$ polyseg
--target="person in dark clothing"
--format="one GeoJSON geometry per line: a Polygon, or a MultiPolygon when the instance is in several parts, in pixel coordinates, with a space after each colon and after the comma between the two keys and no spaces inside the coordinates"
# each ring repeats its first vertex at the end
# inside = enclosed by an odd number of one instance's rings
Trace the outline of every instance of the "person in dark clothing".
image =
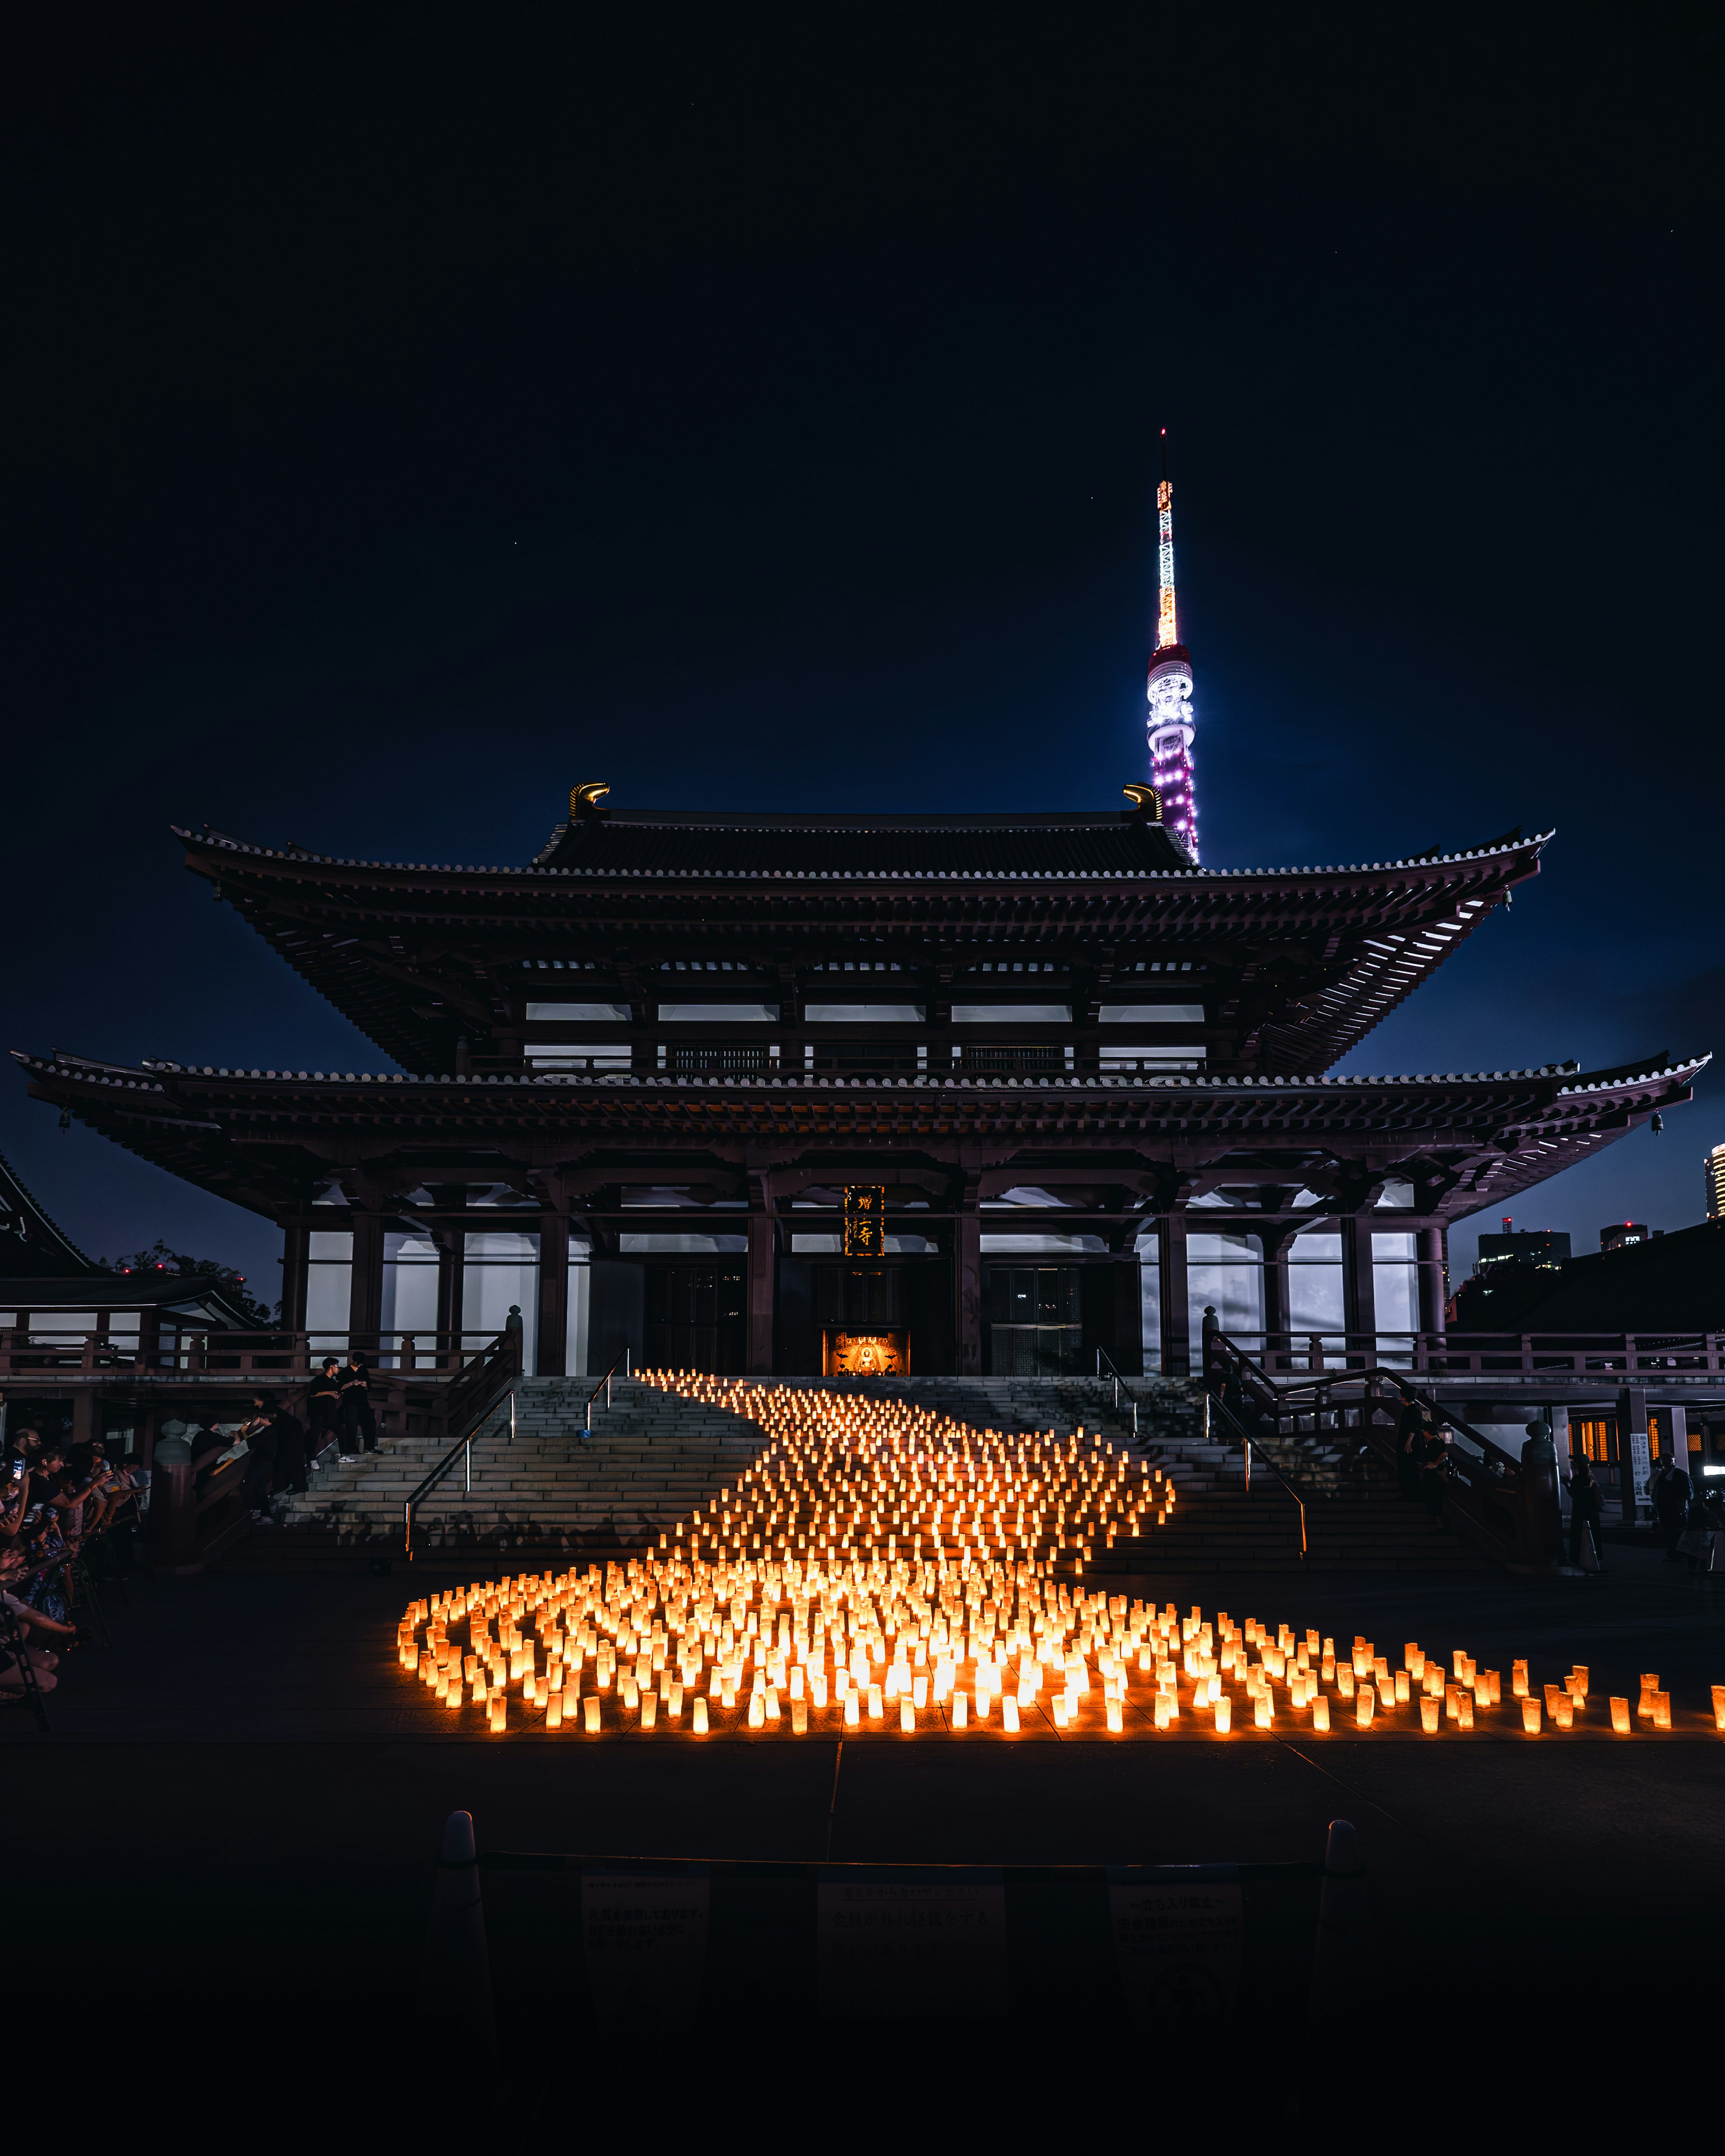
{"type": "Polygon", "coordinates": [[[1596,1569],[1604,1570],[1597,1526],[1603,1510],[1603,1496],[1586,1455],[1579,1454],[1574,1459],[1570,1486],[1571,1514],[1568,1563],[1581,1569],[1584,1537],[1591,1547],[1596,1569]]]}
{"type": "Polygon", "coordinates": [[[1686,1527],[1692,1491],[1688,1475],[1673,1463],[1667,1467],[1652,1490],[1656,1520],[1666,1544],[1666,1563],[1678,1562],[1677,1543],[1686,1527]]]}
{"type": "Polygon", "coordinates": [[[329,1356],[312,1384],[309,1402],[311,1424],[310,1452],[315,1460],[331,1442],[338,1440],[341,1419],[341,1391],[338,1359],[329,1356]]]}
{"type": "Polygon", "coordinates": [[[1405,1401],[1398,1422],[1396,1441],[1397,1479],[1402,1496],[1415,1499],[1420,1497],[1420,1465],[1425,1449],[1425,1414],[1418,1400],[1405,1401]]]}
{"type": "Polygon", "coordinates": [[[1435,1523],[1441,1525],[1443,1520],[1445,1485],[1449,1472],[1448,1442],[1441,1430],[1435,1427],[1427,1432],[1420,1473],[1422,1498],[1435,1523]]]}
{"type": "Polygon", "coordinates": [[[356,1454],[362,1448],[368,1452],[377,1452],[376,1423],[369,1397],[369,1373],[364,1356],[356,1350],[350,1353],[347,1366],[340,1373],[342,1418],[342,1450],[345,1457],[356,1454]]]}
{"type": "Polygon", "coordinates": [[[307,1487],[307,1434],[304,1424],[280,1406],[274,1394],[258,1395],[260,1409],[270,1416],[270,1436],[273,1440],[272,1472],[268,1494],[286,1491],[304,1493],[307,1487]]]}
{"type": "Polygon", "coordinates": [[[249,1447],[244,1491],[248,1507],[255,1520],[267,1512],[270,1496],[274,1488],[279,1441],[275,1426],[275,1404],[273,1395],[261,1394],[254,1398],[254,1415],[242,1429],[249,1447]]]}

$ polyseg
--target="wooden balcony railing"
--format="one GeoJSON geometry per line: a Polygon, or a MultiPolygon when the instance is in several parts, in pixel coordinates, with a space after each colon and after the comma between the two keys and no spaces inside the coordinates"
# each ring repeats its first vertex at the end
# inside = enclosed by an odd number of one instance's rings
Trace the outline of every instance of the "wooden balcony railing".
{"type": "Polygon", "coordinates": [[[357,1333],[341,1328],[292,1332],[273,1328],[219,1330],[163,1324],[155,1332],[95,1332],[35,1324],[0,1331],[0,1376],[84,1372],[116,1374],[227,1373],[278,1386],[308,1378],[330,1354],[344,1359],[352,1347],[363,1352],[375,1377],[408,1373],[430,1380],[454,1378],[490,1354],[500,1336],[494,1332],[391,1331],[357,1333]]]}
{"type": "Polygon", "coordinates": [[[1226,1336],[1240,1353],[1271,1378],[1289,1378],[1317,1373],[1378,1368],[1436,1377],[1504,1374],[1614,1377],[1625,1383],[1636,1378],[1725,1373],[1725,1332],[1600,1333],[1374,1332],[1241,1332],[1230,1328],[1226,1336]]]}

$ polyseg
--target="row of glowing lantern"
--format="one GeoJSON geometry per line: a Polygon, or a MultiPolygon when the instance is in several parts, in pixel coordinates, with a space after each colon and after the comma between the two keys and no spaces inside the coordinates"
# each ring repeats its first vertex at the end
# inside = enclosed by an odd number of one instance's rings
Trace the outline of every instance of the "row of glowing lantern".
{"type": "MultiPolygon", "coordinates": [[[[847,1600],[868,1613],[848,1655],[834,1647],[830,1691],[848,1727],[882,1722],[894,1707],[901,1729],[913,1730],[919,1711],[945,1707],[955,1728],[988,1721],[997,1703],[1009,1732],[1054,1670],[1062,1680],[1050,1707],[1057,1727],[1076,1723],[1092,1681],[1085,1656],[1059,1646],[1069,1628],[1087,1637],[1109,1629],[1113,1645],[1096,1651],[1107,1727],[1122,1730],[1128,1665],[1116,1648],[1156,1631],[1163,1644],[1182,1627],[1171,1606],[1159,1617],[1122,1597],[1081,1596],[1074,1602],[1028,1567],[1019,1585],[1021,1604],[1048,1626],[1039,1656],[1021,1651],[1015,1692],[1008,1690],[1006,1656],[993,1645],[1000,1605],[989,1599],[973,1614],[987,1629],[987,1650],[961,1656],[955,1640],[916,1634],[912,1664],[911,1601],[899,1599],[885,1624],[875,1617],[870,1588],[896,1585],[906,1598],[916,1588],[906,1565],[832,1576],[746,1565],[722,1578],[696,1611],[705,1644],[682,1650],[673,1675],[668,1633],[634,1661],[593,1639],[595,1691],[580,1700],[587,1644],[556,1629],[579,1601],[577,1624],[603,1610],[621,1639],[635,1621],[623,1611],[688,1603],[692,1577],[675,1563],[633,1567],[627,1590],[619,1571],[611,1601],[603,1601],[596,1567],[586,1576],[489,1584],[413,1605],[403,1619],[397,1642],[402,1662],[434,1689],[441,1704],[459,1707],[469,1686],[496,1727],[504,1726],[506,1688],[519,1681],[525,1701],[545,1710],[548,1727],[567,1726],[579,1710],[588,1727],[598,1727],[601,1693],[610,1689],[645,1729],[656,1727],[660,1704],[675,1725],[688,1699],[696,1734],[709,1727],[708,1700],[692,1696],[711,1635],[709,1698],[727,1711],[737,1707],[744,1662],[756,1662],[747,1717],[752,1728],[780,1723],[788,1706],[793,1732],[802,1734],[829,1703],[828,1642],[817,1629],[798,1649],[790,1639],[791,1617],[780,1614],[776,1647],[767,1635],[783,1589],[801,1589],[805,1619],[815,1595],[834,1611],[847,1600]],[[742,1588],[732,1605],[753,1599],[758,1585],[763,1608],[748,1622],[759,1629],[737,1641],[726,1626],[722,1650],[715,1610],[718,1595],[742,1588]],[[475,1620],[474,1646],[465,1656],[449,1638],[449,1625],[475,1620]],[[535,1642],[520,1627],[535,1612],[548,1658],[540,1671],[535,1642]],[[875,1679],[870,1664],[886,1661],[886,1632],[897,1635],[893,1662],[875,1679]]],[[[951,1570],[951,1582],[982,1576],[969,1565],[951,1570]]],[[[921,1588],[933,1589],[935,1568],[923,1566],[921,1588]]]]}
{"type": "Polygon", "coordinates": [[[640,1381],[737,1414],[762,1427],[771,1440],[766,1453],[742,1477],[674,1532],[691,1550],[839,1551],[854,1546],[921,1552],[926,1533],[929,1546],[1070,1553],[1076,1569],[1093,1555],[1097,1539],[1111,1550],[1122,1534],[1136,1540],[1150,1524],[1166,1525],[1178,1502],[1178,1488],[1160,1466],[1130,1457],[1082,1428],[1065,1439],[1051,1430],[1014,1436],[965,1425],[909,1403],[802,1388],[768,1388],[680,1372],[643,1372],[640,1381]]]}
{"type": "MultiPolygon", "coordinates": [[[[593,1572],[586,1581],[516,1582],[510,1614],[513,1640],[475,1640],[465,1657],[451,1647],[443,1613],[421,1651],[410,1613],[399,1640],[403,1660],[421,1673],[449,1707],[459,1707],[468,1685],[496,1728],[506,1726],[506,1685],[520,1681],[524,1700],[544,1711],[547,1727],[600,1727],[603,1693],[616,1676],[618,1697],[644,1729],[657,1727],[661,1705],[669,1726],[680,1726],[686,1694],[695,1734],[709,1728],[709,1702],[735,1711],[746,1661],[756,1661],[747,1716],[754,1729],[781,1725],[788,1707],[793,1732],[802,1734],[829,1703],[825,1650],[813,1656],[823,1625],[794,1658],[787,1653],[789,1619],[780,1616],[777,1668],[757,1631],[769,1592],[775,1609],[783,1590],[801,1589],[806,1624],[816,1594],[836,1606],[855,1599],[870,1583],[926,1596],[938,1588],[949,1623],[957,1609],[945,1603],[955,1577],[975,1584],[993,1558],[998,1595],[1009,1581],[1017,1587],[1018,1685],[1009,1691],[993,1634],[1004,1621],[998,1604],[968,1656],[938,1637],[932,1601],[911,1661],[901,1615],[884,1625],[868,1610],[876,1641],[833,1663],[830,1693],[848,1727],[884,1722],[896,1702],[900,1728],[914,1731],[918,1712],[941,1707],[954,1729],[989,1722],[998,1701],[1003,1727],[1013,1732],[1047,1686],[1049,1713],[1058,1728],[1073,1726],[1091,1688],[1088,1654],[1064,1649],[1065,1630],[1078,1626],[1091,1635],[1108,1730],[1123,1734],[1130,1661],[1154,1680],[1153,1719],[1158,1730],[1175,1727],[1186,1704],[1224,1734],[1231,1729],[1234,1704],[1223,1680],[1243,1683],[1256,1727],[1275,1727],[1276,1683],[1286,1684],[1290,1706],[1321,1732],[1331,1727],[1330,1684],[1359,1729],[1384,1725],[1420,1690],[1420,1725],[1435,1734],[1442,1722],[1471,1729],[1476,1714],[1501,1705],[1501,1679],[1458,1650],[1450,1676],[1412,1641],[1397,1671],[1358,1638],[1351,1656],[1337,1665],[1332,1640],[1279,1626],[1274,1639],[1255,1620],[1237,1629],[1223,1612],[1211,1626],[1195,1607],[1188,1620],[1134,1603],[1128,1624],[1125,1598],[1056,1596],[1050,1565],[1021,1559],[1009,1571],[998,1560],[1021,1537],[1020,1512],[1009,1532],[1002,1516],[1016,1489],[1041,1522],[1037,1498],[1056,1505],[1055,1544],[1086,1546],[1068,1532],[1088,1513],[1137,1522],[1158,1493],[1142,1462],[1135,1492],[1129,1460],[1094,1439],[1019,1436],[974,1430],[902,1403],[805,1388],[747,1388],[687,1373],[649,1373],[665,1389],[742,1412],[767,1431],[771,1441],[732,1492],[726,1487],[701,1525],[660,1536],[661,1553],[628,1570],[654,1609],[675,1599],[685,1607],[704,1591],[710,1604],[742,1584],[745,1604],[760,1593],[763,1610],[749,1621],[753,1646],[709,1614],[700,1651],[684,1650],[673,1676],[665,1636],[651,1658],[638,1654],[632,1669],[593,1635],[595,1691],[580,1699],[584,1646],[571,1660],[560,1637],[543,1672],[520,1627],[529,1604],[550,1603],[552,1621],[579,1595],[583,1620],[606,1610],[593,1572]],[[973,1532],[957,1536],[957,1567],[948,1564],[942,1543],[925,1559],[917,1537],[907,1558],[891,1533],[883,1554],[877,1534],[857,1535],[856,1521],[927,1517],[937,1531],[950,1496],[955,1528],[970,1511],[973,1532]],[[716,1526],[736,1558],[703,1559],[700,1547],[716,1526]],[[885,1632],[897,1631],[897,1651],[882,1681],[874,1681],[870,1661],[886,1662],[885,1632]],[[812,1532],[823,1510],[834,1531],[841,1502],[854,1523],[844,1534],[812,1532]],[[695,1682],[710,1659],[708,1698],[695,1697],[695,1682]],[[1065,1490],[1074,1497],[1070,1519],[1055,1494],[1065,1490]],[[994,1502],[963,1503],[979,1491],[994,1502]]],[[[1546,1688],[1546,1712],[1556,1727],[1570,1727],[1586,1707],[1587,1671],[1546,1688]]],[[[1531,1734],[1541,1727],[1540,1702],[1528,1693],[1525,1664],[1515,1664],[1512,1687],[1531,1734]]],[[[1670,1727],[1670,1701],[1648,1680],[1637,1712],[1655,1727],[1670,1727]]],[[[502,1602],[490,1588],[444,1599],[443,1611],[493,1601],[480,1620],[486,1633],[502,1602]]],[[[1612,1702],[1613,1727],[1629,1729],[1627,1699],[1612,1702]]],[[[1174,1501],[1172,1484],[1163,1484],[1158,1517],[1174,1501]]],[[[608,1630],[627,1630],[614,1614],[608,1630]]]]}
{"type": "MultiPolygon", "coordinates": [[[[1210,1716],[1218,1735],[1231,1732],[1234,1700],[1223,1687],[1224,1674],[1244,1686],[1258,1729],[1275,1727],[1275,1684],[1286,1679],[1295,1711],[1309,1706],[1315,1732],[1331,1729],[1329,1683],[1343,1703],[1352,1702],[1356,1729],[1382,1727],[1418,1692],[1421,1729],[1436,1734],[1444,1719],[1464,1732],[1502,1702],[1501,1674],[1455,1650],[1448,1669],[1410,1640],[1397,1671],[1361,1635],[1344,1661],[1314,1631],[1297,1641],[1285,1625],[1271,1635],[1253,1619],[1238,1628],[1221,1612],[1212,1626],[1196,1608],[1186,1620],[1134,1604],[1126,1635],[1140,1639],[1140,1668],[1154,1664],[1153,1727],[1166,1731],[1179,1722],[1183,1705],[1210,1716]],[[1180,1675],[1190,1683],[1189,1700],[1181,1700],[1180,1675]],[[1171,1651],[1179,1637],[1179,1670],[1171,1651]]],[[[542,1610],[553,1621],[580,1599],[586,1614],[601,1592],[596,1567],[586,1577],[505,1582],[415,1604],[405,1615],[398,1643],[403,1663],[435,1689],[441,1703],[459,1708],[469,1682],[495,1731],[507,1727],[506,1685],[520,1681],[525,1703],[543,1709],[547,1729],[578,1726],[597,1733],[614,1670],[596,1657],[597,1691],[581,1697],[579,1661],[572,1686],[554,1630],[545,1671],[519,1626],[531,1611],[542,1610]],[[462,1658],[448,1640],[448,1625],[478,1610],[488,1636],[490,1615],[507,1611],[508,1640],[483,1671],[476,1654],[462,1658]]],[[[933,1676],[896,1660],[882,1682],[848,1682],[852,1670],[838,1664],[834,1676],[846,1728],[883,1722],[896,1697],[900,1730],[914,1734],[920,1710],[945,1705],[953,1730],[988,1723],[998,1702],[1005,1732],[1016,1734],[1041,1687],[1040,1663],[1021,1660],[1017,1691],[1008,1691],[992,1656],[977,1659],[971,1687],[953,1683],[957,1664],[943,1661],[933,1676]]],[[[787,1706],[793,1734],[803,1735],[829,1701],[825,1669],[803,1662],[790,1668],[784,1696],[758,1662],[746,1718],[752,1730],[782,1726],[787,1706]]],[[[1524,1661],[1512,1662],[1511,1686],[1527,1734],[1576,1727],[1587,1709],[1591,1671],[1580,1665],[1536,1695],[1524,1661]]],[[[691,1733],[708,1733],[710,1702],[665,1671],[658,1690],[639,1663],[618,1675],[618,1698],[645,1731],[656,1727],[661,1703],[674,1728],[689,1704],[691,1733]]],[[[1101,1650],[1103,1702],[1109,1732],[1122,1734],[1128,1680],[1124,1659],[1101,1650]]],[[[1659,1731],[1672,1727],[1671,1695],[1650,1672],[1643,1676],[1634,1717],[1659,1731]]],[[[1065,1663],[1066,1686],[1051,1702],[1056,1727],[1070,1727],[1090,1687],[1088,1668],[1065,1663]]],[[[678,1595],[677,1567],[637,1568],[629,1600],[678,1595]]],[[[728,1711],[738,1705],[739,1674],[715,1662],[709,1695],[728,1711]]],[[[1614,1732],[1631,1734],[1630,1701],[1625,1695],[1609,1700],[1614,1732]]],[[[1105,1604],[1111,1621],[1124,1614],[1124,1599],[1096,1596],[1075,1608],[1105,1604]]],[[[1725,1732],[1725,1685],[1712,1689],[1715,1725],[1725,1732]]],[[[780,1582],[762,1584],[776,1598],[780,1582]]]]}

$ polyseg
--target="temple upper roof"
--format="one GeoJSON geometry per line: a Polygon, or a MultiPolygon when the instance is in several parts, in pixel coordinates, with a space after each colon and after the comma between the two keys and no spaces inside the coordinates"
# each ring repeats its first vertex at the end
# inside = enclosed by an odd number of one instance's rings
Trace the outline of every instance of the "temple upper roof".
{"type": "Polygon", "coordinates": [[[1070,812],[985,814],[782,814],[731,812],[618,810],[580,817],[557,827],[531,865],[591,873],[832,875],[1027,875],[1194,873],[1194,865],[1181,843],[1161,824],[1132,812],[1070,812]]]}
{"type": "Polygon", "coordinates": [[[660,994],[692,970],[752,976],[786,1029],[801,1023],[803,998],[825,1003],[834,972],[897,974],[893,1000],[939,1010],[981,976],[1035,975],[1099,1042],[1105,1005],[1160,1002],[1179,974],[1179,1024],[1202,1005],[1204,1055],[1213,1070],[1268,1075],[1327,1069],[1348,1054],[1538,870],[1548,832],[1343,866],[1198,869],[1155,818],[1153,798],[1128,809],[980,814],[762,814],[731,811],[604,810],[582,797],[532,864],[515,866],[346,859],[181,828],[187,865],[387,1055],[417,1072],[463,1067],[465,1056],[517,1057],[533,1006],[575,984],[546,982],[547,973],[578,973],[585,1014],[614,1004],[644,1041],[660,994]]]}

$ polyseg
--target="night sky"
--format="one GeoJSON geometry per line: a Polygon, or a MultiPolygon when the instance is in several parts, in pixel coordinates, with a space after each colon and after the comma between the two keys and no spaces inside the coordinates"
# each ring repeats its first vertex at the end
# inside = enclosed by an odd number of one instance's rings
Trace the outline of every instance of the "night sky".
{"type": "MultiPolygon", "coordinates": [[[[540,847],[578,778],[608,778],[614,806],[978,809],[1111,805],[1146,769],[1142,686],[1153,623],[1157,429],[1169,428],[1183,637],[1194,653],[1204,861],[1214,867],[1366,860],[1555,824],[1544,872],[1345,1067],[1408,1073],[1725,1049],[1720,918],[1720,66],[1692,10],[1511,11],[1389,18],[1208,11],[1209,43],[1147,12],[583,10],[483,6],[54,11],[11,48],[5,139],[8,270],[6,1045],[345,1070],[389,1065],[181,868],[170,820],[362,857],[520,863],[540,847]]],[[[19,1074],[0,1103],[0,1149],[93,1255],[168,1240],[240,1265],[273,1300],[280,1236],[29,1102],[19,1074]]],[[[1676,1228],[1702,1214],[1701,1154],[1725,1129],[1711,1078],[1696,1104],[1531,1196],[1519,1224],[1567,1228],[1586,1249],[1611,1218],[1676,1228]]]]}

